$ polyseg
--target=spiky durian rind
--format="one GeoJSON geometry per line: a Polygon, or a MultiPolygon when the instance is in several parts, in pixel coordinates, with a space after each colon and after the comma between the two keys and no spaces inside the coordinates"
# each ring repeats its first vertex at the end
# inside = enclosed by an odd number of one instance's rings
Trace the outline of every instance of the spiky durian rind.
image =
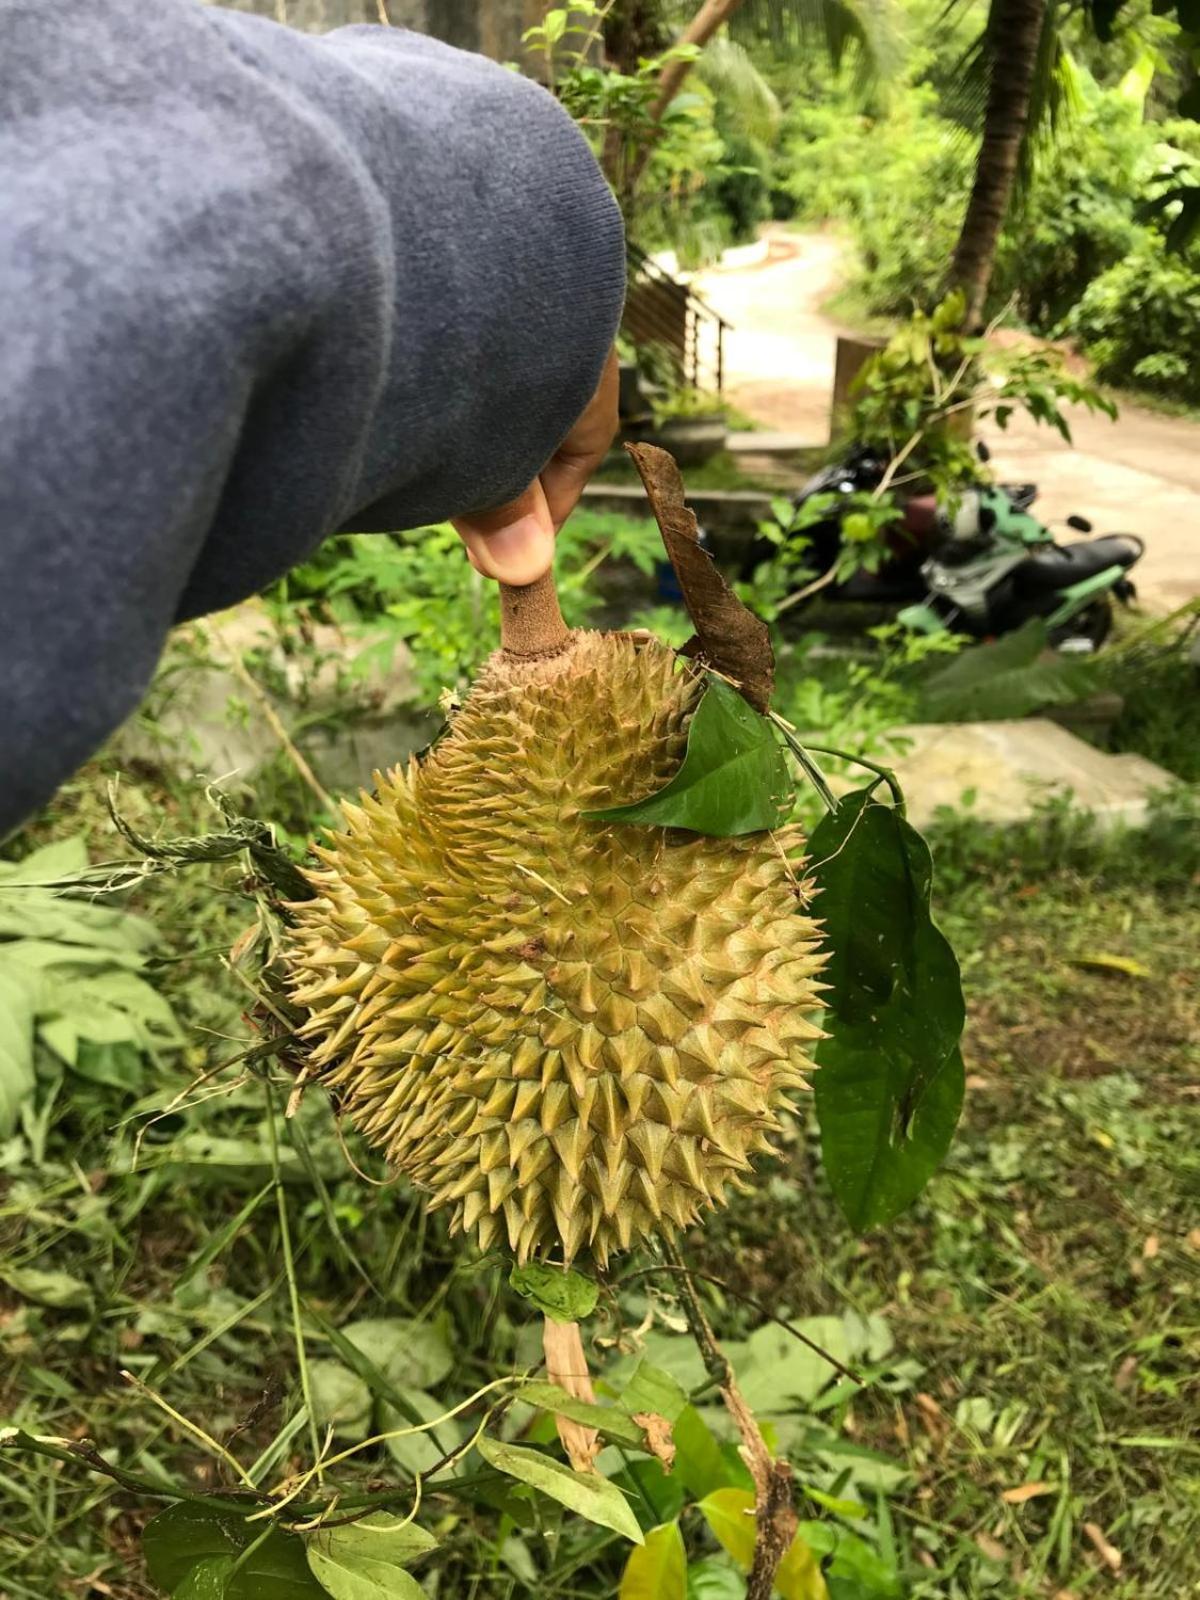
{"type": "Polygon", "coordinates": [[[703,681],[661,643],[578,632],[556,658],[526,663],[493,656],[444,737],[425,758],[377,778],[377,794],[343,806],[347,827],[320,850],[314,900],[298,905],[289,972],[314,1067],[340,1095],[362,1134],[485,1248],[505,1241],[519,1259],[590,1253],[599,1264],[638,1239],[687,1226],[742,1181],[756,1152],[768,1150],[785,1092],[805,1085],[821,961],[797,862],[802,840],[795,828],[723,841],[656,827],[588,822],[581,811],[625,802],[660,788],[678,768],[703,681]]]}

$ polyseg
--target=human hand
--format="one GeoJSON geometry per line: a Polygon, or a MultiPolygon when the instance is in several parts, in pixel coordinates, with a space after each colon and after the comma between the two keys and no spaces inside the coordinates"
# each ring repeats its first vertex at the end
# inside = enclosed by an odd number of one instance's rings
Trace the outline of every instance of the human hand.
{"type": "Polygon", "coordinates": [[[473,566],[483,575],[512,587],[524,587],[542,578],[552,565],[555,537],[579,499],[585,484],[607,453],[618,427],[618,363],[615,348],[609,355],[597,391],[561,446],[523,495],[503,506],[452,521],[473,566]]]}

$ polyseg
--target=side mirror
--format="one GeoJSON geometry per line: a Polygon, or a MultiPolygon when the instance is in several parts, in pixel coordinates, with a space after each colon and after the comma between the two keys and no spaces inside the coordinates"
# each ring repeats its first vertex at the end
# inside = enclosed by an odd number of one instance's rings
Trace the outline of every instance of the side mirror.
{"type": "Polygon", "coordinates": [[[1078,515],[1071,515],[1066,518],[1066,524],[1073,529],[1085,533],[1089,533],[1093,531],[1094,525],[1090,520],[1078,515]]]}

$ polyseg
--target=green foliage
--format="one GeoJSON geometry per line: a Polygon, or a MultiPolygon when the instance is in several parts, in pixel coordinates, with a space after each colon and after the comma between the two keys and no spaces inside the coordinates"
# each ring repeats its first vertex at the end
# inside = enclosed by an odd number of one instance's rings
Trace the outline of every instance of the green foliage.
{"type": "Polygon", "coordinates": [[[776,827],[789,799],[791,787],[780,745],[768,721],[750,707],[737,691],[712,674],[689,725],[685,759],[668,785],[650,796],[627,804],[583,813],[595,822],[633,823],[682,828],[716,837],[730,837],[776,827]]]}
{"type": "Polygon", "coordinates": [[[944,503],[953,503],[963,487],[984,477],[963,418],[976,425],[991,417],[1004,429],[1016,411],[1024,411],[1037,423],[1051,427],[1070,443],[1070,430],[1062,408],[1069,403],[1116,417],[1116,407],[1090,384],[1073,376],[1056,353],[1046,350],[990,351],[983,340],[964,331],[964,295],[954,290],[929,313],[918,310],[893,332],[882,349],[865,363],[854,383],[852,406],[844,430],[853,442],[872,446],[894,465],[926,481],[944,503]]]}
{"type": "Polygon", "coordinates": [[[150,1575],[169,1596],[191,1596],[195,1600],[320,1600],[326,1592],[309,1571],[301,1538],[276,1528],[255,1526],[225,1506],[209,1506],[195,1500],[180,1502],[157,1514],[145,1527],[143,1546],[150,1575]]]}
{"type": "Polygon", "coordinates": [[[1134,249],[1090,283],[1064,320],[1064,326],[1082,340],[1097,365],[1098,377],[1108,382],[1200,405],[1200,370],[1193,354],[1200,346],[1200,247],[1194,246],[1179,254],[1169,254],[1161,237],[1142,229],[1134,249]]]}
{"type": "Polygon", "coordinates": [[[869,311],[887,315],[909,315],[914,303],[926,308],[937,301],[961,223],[972,172],[970,149],[955,138],[950,124],[938,116],[936,91],[919,85],[896,97],[886,117],[864,112],[855,99],[834,88],[819,102],[799,100],[787,110],[777,181],[796,217],[816,224],[834,220],[850,226],[860,264],[858,288],[869,311]]]}
{"type": "Polygon", "coordinates": [[[1171,619],[1160,619],[1098,657],[1094,667],[1097,685],[1120,696],[1122,708],[1111,730],[1104,735],[1105,746],[1118,751],[1132,751],[1158,763],[1185,782],[1200,783],[1200,625],[1200,599],[1171,619]]]}
{"type": "Polygon", "coordinates": [[[0,1137],[11,1133],[34,1088],[39,1053],[48,1067],[56,1063],[81,1077],[109,1083],[135,1094],[140,1086],[146,1058],[181,1041],[171,1007],[147,979],[148,963],[159,938],[153,928],[136,915],[83,900],[65,900],[45,885],[87,867],[85,840],[76,836],[48,845],[15,863],[0,863],[0,1137]]]}
{"type": "Polygon", "coordinates": [[[596,1475],[574,1471],[556,1460],[535,1450],[504,1444],[484,1436],[477,1441],[477,1448],[484,1461],[496,1471],[510,1477],[561,1504],[593,1523],[613,1530],[636,1545],[644,1544],[644,1536],[624,1495],[612,1483],[596,1475]]]}
{"type": "Polygon", "coordinates": [[[594,1311],[600,1291],[595,1281],[575,1270],[538,1262],[514,1267],[509,1276],[510,1286],[546,1316],[556,1321],[568,1323],[582,1321],[594,1311]]]}
{"type": "MultiPolygon", "coordinates": [[[[1072,109],[1038,151],[1034,174],[1002,232],[988,306],[992,315],[1012,304],[1020,318],[1038,334],[1079,338],[1103,381],[1194,403],[1200,247],[1185,242],[1185,222],[1198,205],[1195,123],[1147,121],[1144,77],[1137,61],[1131,74],[1102,88],[1083,66],[1072,71],[1072,109]]],[[[883,105],[868,107],[838,84],[820,80],[815,97],[800,97],[787,107],[775,182],[793,214],[811,222],[841,221],[852,232],[859,266],[853,297],[870,313],[894,318],[938,303],[973,179],[975,154],[959,123],[957,76],[950,62],[937,62],[923,43],[910,53],[907,87],[883,105]]]]}
{"type": "Polygon", "coordinates": [[[323,1588],[335,1600],[424,1600],[425,1591],[406,1569],[409,1564],[437,1548],[437,1540],[410,1521],[378,1514],[370,1518],[315,1534],[307,1541],[306,1554],[310,1569],[323,1588]]]}
{"type": "Polygon", "coordinates": [[[642,1547],[632,1553],[622,1576],[617,1600],[687,1600],[687,1556],[678,1523],[672,1521],[649,1532],[642,1547]]]}
{"type": "Polygon", "coordinates": [[[828,947],[826,1035],[817,1048],[816,1102],[827,1174],[847,1218],[860,1230],[890,1220],[917,1196],[948,1149],[963,1098],[963,1066],[958,1044],[965,1019],[958,961],[929,913],[932,867],[927,846],[896,809],[876,802],[868,788],[846,797],[814,831],[810,841],[828,947]]]}
{"type": "MultiPolygon", "coordinates": [[[[338,535],[326,541],[310,560],[296,567],[267,593],[266,602],[294,649],[304,648],[297,608],[341,625],[350,636],[366,641],[350,671],[360,678],[378,663],[390,661],[401,643],[412,650],[416,704],[435,707],[442,691],[462,692],[475,668],[500,644],[497,590],[470,568],[457,535],[448,523],[395,535],[338,535]]],[[[556,577],[563,613],[570,626],[586,625],[600,607],[604,564],[623,562],[648,575],[661,557],[661,541],[653,522],[583,509],[576,512],[561,532],[557,544],[556,577]]]]}
{"type": "Polygon", "coordinates": [[[922,714],[930,721],[972,721],[1022,717],[1048,706],[1071,703],[1087,693],[1095,679],[1089,662],[1050,652],[1047,627],[1043,620],[1035,617],[1014,632],[965,652],[924,680],[921,699],[922,714]]]}

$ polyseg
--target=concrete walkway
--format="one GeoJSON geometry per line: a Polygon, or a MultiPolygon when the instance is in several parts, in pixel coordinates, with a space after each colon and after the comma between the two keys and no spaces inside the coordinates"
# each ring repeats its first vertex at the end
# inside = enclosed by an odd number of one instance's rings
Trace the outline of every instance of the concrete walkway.
{"type": "MultiPolygon", "coordinates": [[[[1075,448],[1028,420],[1015,420],[1007,433],[985,429],[1001,477],[1039,482],[1038,514],[1051,525],[1076,512],[1094,522],[1096,533],[1126,531],[1141,535],[1148,549],[1134,576],[1145,608],[1165,612],[1200,594],[1200,424],[1163,417],[1126,404],[1117,423],[1084,412],[1070,416],[1075,448]]],[[[694,279],[696,289],[734,326],[727,336],[726,369],[730,398],[769,429],[800,435],[815,444],[827,443],[836,338],[841,329],[820,309],[846,277],[845,244],[835,234],[771,231],[765,260],[710,270],[694,279]]]]}

